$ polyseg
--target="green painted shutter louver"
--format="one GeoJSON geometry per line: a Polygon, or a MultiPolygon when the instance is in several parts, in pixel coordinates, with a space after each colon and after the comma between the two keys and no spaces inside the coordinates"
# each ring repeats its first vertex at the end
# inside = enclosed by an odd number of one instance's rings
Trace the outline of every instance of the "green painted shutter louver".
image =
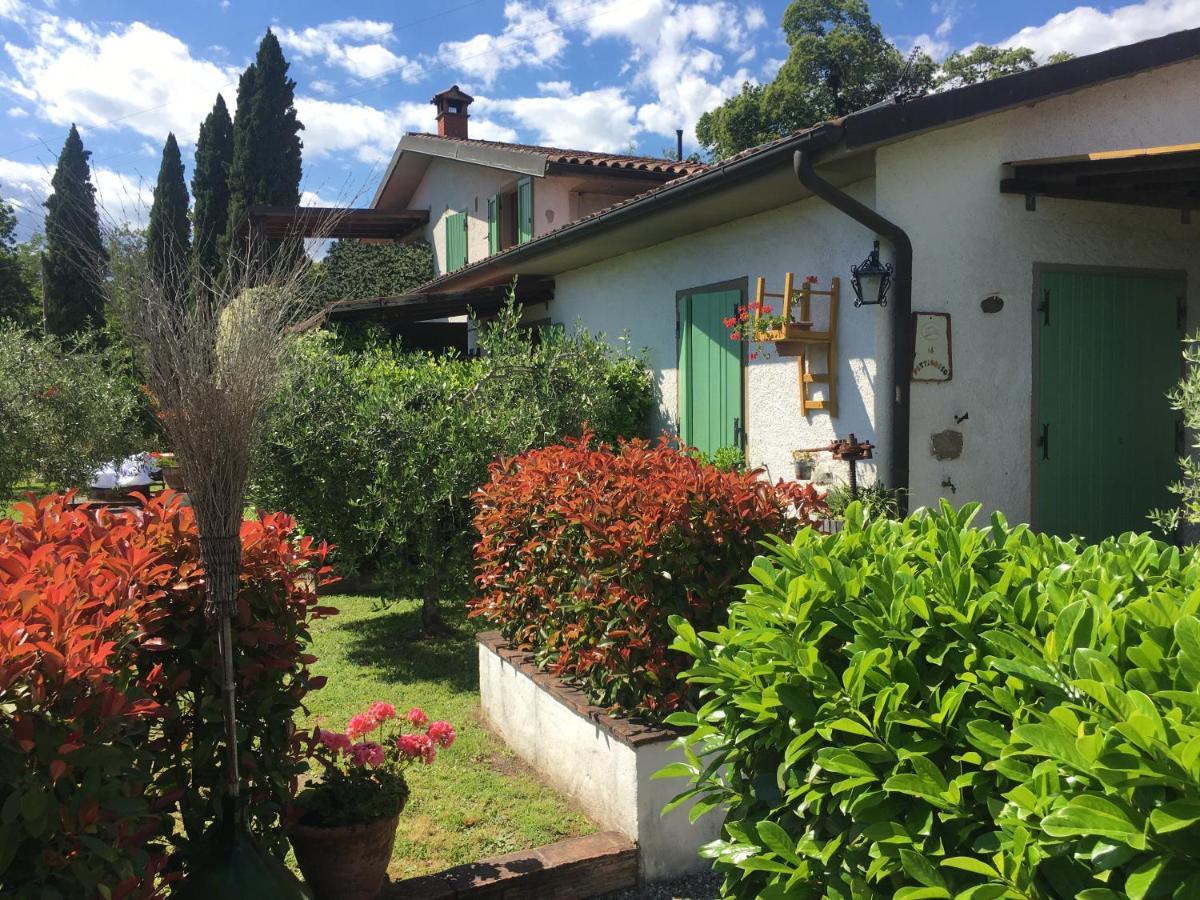
{"type": "Polygon", "coordinates": [[[489,255],[500,251],[500,233],[501,195],[497,194],[488,200],[488,247],[489,255]]]}
{"type": "Polygon", "coordinates": [[[466,216],[465,212],[448,214],[446,220],[446,271],[451,272],[463,267],[467,262],[467,247],[466,216]]]}
{"type": "Polygon", "coordinates": [[[517,198],[518,228],[518,243],[524,243],[533,239],[533,188],[532,179],[527,176],[518,181],[517,198]]]}

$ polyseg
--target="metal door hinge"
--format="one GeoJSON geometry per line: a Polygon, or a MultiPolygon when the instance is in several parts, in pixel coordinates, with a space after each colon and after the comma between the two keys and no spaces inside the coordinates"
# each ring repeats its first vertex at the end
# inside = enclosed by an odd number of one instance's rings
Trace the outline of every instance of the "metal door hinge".
{"type": "Polygon", "coordinates": [[[1037,442],[1037,444],[1041,450],[1041,459],[1045,460],[1049,459],[1049,424],[1043,423],[1041,427],[1041,434],[1037,442]]]}
{"type": "Polygon", "coordinates": [[[1043,301],[1037,307],[1037,311],[1042,313],[1043,319],[1042,325],[1046,326],[1050,326],[1050,292],[1048,289],[1044,291],[1043,301]]]}

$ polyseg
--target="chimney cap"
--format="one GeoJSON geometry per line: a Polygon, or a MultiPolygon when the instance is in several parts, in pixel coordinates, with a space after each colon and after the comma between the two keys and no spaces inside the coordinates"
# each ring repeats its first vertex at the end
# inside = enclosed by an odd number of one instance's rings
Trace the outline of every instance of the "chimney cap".
{"type": "Polygon", "coordinates": [[[468,104],[473,102],[474,98],[462,91],[456,83],[448,89],[434,95],[430,102],[434,104],[439,104],[443,101],[448,100],[457,100],[468,104]]]}

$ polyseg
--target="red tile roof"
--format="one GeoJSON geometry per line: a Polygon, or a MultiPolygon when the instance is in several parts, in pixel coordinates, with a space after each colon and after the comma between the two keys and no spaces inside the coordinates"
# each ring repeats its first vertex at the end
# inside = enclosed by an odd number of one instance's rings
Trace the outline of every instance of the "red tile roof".
{"type": "Polygon", "coordinates": [[[640,171],[678,176],[690,175],[708,169],[705,164],[650,157],[565,149],[533,145],[475,139],[464,139],[440,136],[435,134],[412,132],[413,136],[459,144],[499,148],[544,156],[548,162],[583,166],[640,171]]]}

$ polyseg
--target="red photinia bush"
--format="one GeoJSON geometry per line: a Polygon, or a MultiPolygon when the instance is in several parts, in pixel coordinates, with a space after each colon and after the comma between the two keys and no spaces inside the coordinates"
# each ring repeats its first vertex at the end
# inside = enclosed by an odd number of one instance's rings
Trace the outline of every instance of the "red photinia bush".
{"type": "MultiPolygon", "coordinates": [[[[49,885],[65,896],[149,894],[155,892],[170,846],[196,836],[215,814],[219,783],[220,729],[215,634],[203,616],[203,580],[192,513],[169,493],[136,509],[113,511],[73,507],[67,497],[53,495],[20,507],[21,521],[0,520],[0,894],[49,885]],[[174,834],[172,815],[179,813],[185,834],[174,834]]],[[[304,766],[304,747],[291,725],[292,713],[321,680],[309,674],[308,622],[333,611],[317,605],[316,587],[329,579],[324,547],[295,537],[292,519],[268,514],[242,525],[244,558],[239,616],[239,717],[243,774],[250,787],[249,814],[257,828],[276,822],[304,766]]]]}
{"type": "Polygon", "coordinates": [[[808,523],[822,501],[811,487],[790,483],[769,484],[756,472],[724,472],[695,459],[663,440],[656,445],[640,440],[621,443],[615,450],[585,437],[494,462],[488,482],[477,492],[475,523],[481,537],[475,549],[479,595],[471,604],[471,614],[494,623],[513,646],[534,652],[540,666],[585,690],[594,703],[619,711],[661,718],[685,701],[677,677],[687,658],[668,649],[673,637],[667,618],[679,614],[702,630],[721,620],[762,539],[771,534],[787,534],[808,523]]]}

